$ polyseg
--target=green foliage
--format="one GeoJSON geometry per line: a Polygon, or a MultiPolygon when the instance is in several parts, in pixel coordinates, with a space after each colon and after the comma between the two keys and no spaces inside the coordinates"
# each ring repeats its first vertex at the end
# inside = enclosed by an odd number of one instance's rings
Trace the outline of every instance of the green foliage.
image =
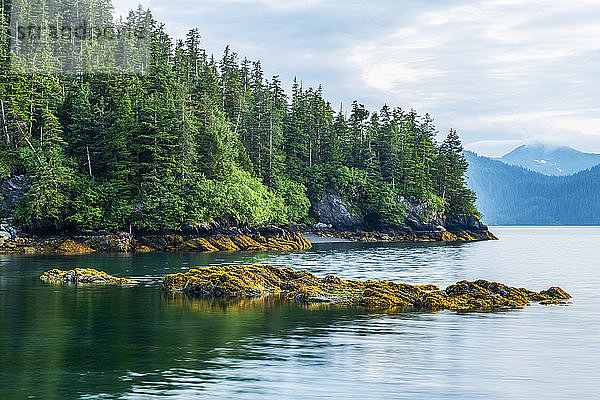
{"type": "MultiPolygon", "coordinates": [[[[288,98],[278,77],[265,78],[260,62],[242,61],[227,47],[221,61],[205,55],[198,30],[191,30],[184,41],[173,42],[148,11],[140,7],[120,23],[126,30],[141,24],[152,28],[147,52],[138,52],[131,42],[116,43],[117,48],[89,49],[69,61],[87,71],[91,62],[99,62],[104,74],[8,74],[8,63],[0,62],[0,92],[4,113],[1,123],[0,176],[7,176],[15,167],[31,176],[33,186],[14,214],[23,225],[49,224],[61,229],[119,229],[167,230],[220,219],[256,225],[309,221],[310,200],[317,201],[326,193],[337,193],[350,203],[353,211],[374,222],[402,223],[406,212],[398,200],[400,196],[414,196],[429,203],[431,212],[476,213],[473,193],[466,188],[464,175],[467,168],[458,136],[454,130],[440,146],[435,140],[437,132],[430,116],[419,117],[416,112],[385,106],[377,113],[354,101],[346,117],[343,106],[336,114],[320,88],[305,88],[296,79],[288,98]],[[127,52],[133,70],[143,70],[145,74],[114,73],[109,60],[111,51],[127,52]]],[[[91,11],[106,19],[109,1],[89,5],[91,11]]],[[[12,61],[21,62],[14,53],[12,61]]]]}
{"type": "Polygon", "coordinates": [[[15,162],[14,152],[4,144],[0,144],[0,179],[10,176],[10,172],[15,162]]]}
{"type": "Polygon", "coordinates": [[[327,166],[329,167],[316,166],[307,174],[310,191],[318,200],[326,193],[337,193],[350,204],[351,210],[374,222],[384,222],[396,224],[401,224],[406,214],[405,206],[398,201],[399,191],[393,188],[392,185],[380,180],[369,180],[366,172],[355,168],[327,166]]]}
{"type": "Polygon", "coordinates": [[[186,222],[186,205],[179,186],[173,179],[158,181],[156,180],[143,182],[140,191],[138,202],[134,208],[135,221],[134,225],[138,228],[152,230],[161,230],[176,229],[180,227],[182,223],[186,222]]]}
{"type": "Polygon", "coordinates": [[[104,228],[117,230],[118,229],[128,229],[131,224],[135,221],[133,211],[134,209],[131,197],[127,191],[129,188],[120,181],[110,180],[105,180],[97,187],[101,195],[101,206],[104,212],[105,217],[103,222],[104,228]]]}
{"type": "Polygon", "coordinates": [[[443,199],[441,198],[437,195],[432,193],[428,197],[427,201],[428,205],[428,208],[431,213],[434,213],[443,212],[447,207],[443,199]]]}
{"type": "Polygon", "coordinates": [[[90,230],[99,228],[103,228],[104,214],[104,210],[102,206],[102,194],[94,184],[83,178],[79,178],[71,184],[70,201],[66,220],[69,225],[90,230]]]}
{"type": "Polygon", "coordinates": [[[308,214],[311,204],[306,194],[307,190],[304,185],[285,178],[279,178],[275,184],[277,195],[284,201],[284,209],[283,213],[284,217],[282,222],[301,222],[305,220],[308,214]]]}
{"type": "Polygon", "coordinates": [[[479,215],[474,204],[476,197],[474,192],[467,188],[465,181],[465,175],[468,169],[468,164],[463,154],[463,148],[456,131],[450,130],[448,135],[440,147],[437,162],[439,171],[437,175],[438,185],[438,189],[443,201],[447,204],[447,208],[451,213],[462,214],[479,215]]]}
{"type": "Polygon", "coordinates": [[[368,218],[376,221],[394,224],[402,224],[407,213],[404,204],[398,201],[398,193],[388,183],[379,183],[371,182],[366,184],[365,190],[361,202],[362,212],[368,218]]]}
{"type": "Polygon", "coordinates": [[[328,164],[324,165],[318,165],[311,168],[307,171],[305,181],[308,191],[314,200],[318,200],[326,193],[337,193],[344,197],[349,199],[356,198],[359,194],[360,185],[364,180],[365,173],[358,169],[345,166],[338,166],[328,164]]]}
{"type": "Polygon", "coordinates": [[[268,223],[272,221],[281,221],[285,219],[283,199],[274,194],[256,178],[252,177],[249,173],[236,169],[227,181],[217,181],[213,188],[212,198],[210,200],[211,205],[213,205],[211,218],[229,219],[253,225],[260,225],[268,223]]]}
{"type": "Polygon", "coordinates": [[[62,228],[64,222],[68,216],[64,214],[69,204],[69,193],[71,193],[70,186],[73,182],[73,177],[72,173],[68,168],[62,167],[43,165],[38,168],[31,187],[29,191],[19,203],[15,212],[15,216],[18,222],[26,226],[34,226],[41,222],[45,224],[51,224],[58,228],[62,228]]]}

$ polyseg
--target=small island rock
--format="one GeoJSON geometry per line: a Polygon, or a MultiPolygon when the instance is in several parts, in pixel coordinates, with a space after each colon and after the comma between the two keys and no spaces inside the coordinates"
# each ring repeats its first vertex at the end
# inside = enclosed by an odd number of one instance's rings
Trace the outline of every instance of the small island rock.
{"type": "Polygon", "coordinates": [[[561,304],[570,298],[569,294],[556,286],[541,292],[507,286],[499,283],[479,280],[473,282],[461,281],[442,290],[434,285],[413,285],[384,281],[371,281],[344,280],[330,275],[322,279],[306,271],[268,266],[240,266],[232,265],[192,269],[184,273],[168,275],[162,281],[163,290],[169,292],[178,292],[202,297],[223,298],[277,295],[303,303],[328,303],[351,306],[362,306],[373,309],[405,308],[410,307],[429,310],[492,310],[520,308],[535,302],[542,304],[561,304]]]}
{"type": "Polygon", "coordinates": [[[66,271],[58,269],[53,269],[44,273],[40,278],[43,281],[53,283],[76,284],[131,284],[136,282],[125,278],[119,278],[109,275],[105,272],[90,268],[77,268],[75,269],[66,271]]]}

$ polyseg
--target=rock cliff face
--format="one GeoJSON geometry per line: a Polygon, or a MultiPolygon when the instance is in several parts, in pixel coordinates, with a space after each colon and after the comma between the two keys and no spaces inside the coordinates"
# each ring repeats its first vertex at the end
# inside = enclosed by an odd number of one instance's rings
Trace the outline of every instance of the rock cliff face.
{"type": "Polygon", "coordinates": [[[307,229],[323,236],[334,236],[352,240],[363,241],[465,241],[492,240],[496,239],[478,217],[470,215],[456,215],[431,212],[427,203],[420,201],[413,197],[401,197],[397,200],[404,205],[407,214],[402,225],[368,222],[349,211],[349,205],[340,196],[328,193],[324,195],[320,201],[312,208],[318,223],[307,229]]]}
{"type": "Polygon", "coordinates": [[[317,218],[320,223],[333,226],[337,229],[353,231],[362,229],[364,226],[362,219],[357,215],[349,211],[349,205],[338,195],[327,193],[314,206],[314,212],[317,218]]]}
{"type": "Polygon", "coordinates": [[[12,219],[8,218],[4,218],[6,219],[0,219],[0,239],[5,239],[3,240],[11,239],[15,239],[19,237],[19,232],[16,227],[14,227],[12,223],[12,219]]]}
{"type": "Polygon", "coordinates": [[[30,181],[28,177],[24,175],[18,175],[6,179],[0,180],[0,212],[7,216],[13,211],[18,201],[26,194],[30,187],[30,181]]]}
{"type": "MultiPolygon", "coordinates": [[[[18,175],[0,180],[0,217],[11,215],[19,200],[26,194],[30,187],[30,179],[24,175],[18,175]]],[[[14,226],[12,218],[0,218],[0,240],[10,240],[18,238],[20,235],[18,228],[14,226]]]]}

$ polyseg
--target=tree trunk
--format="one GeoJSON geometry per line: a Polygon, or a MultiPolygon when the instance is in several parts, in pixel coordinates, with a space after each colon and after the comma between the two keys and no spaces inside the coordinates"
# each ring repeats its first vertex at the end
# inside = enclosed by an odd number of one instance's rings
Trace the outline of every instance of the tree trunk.
{"type": "Polygon", "coordinates": [[[91,158],[90,157],[89,146],[86,146],[87,157],[87,161],[89,174],[90,177],[93,177],[92,174],[91,158]]]}
{"type": "Polygon", "coordinates": [[[5,112],[4,107],[4,103],[2,99],[0,99],[1,110],[2,114],[2,128],[4,132],[7,146],[10,145],[10,136],[8,132],[8,124],[6,120],[5,112]]]}
{"type": "Polygon", "coordinates": [[[312,167],[312,139],[311,141],[309,137],[309,167],[312,167]]]}
{"type": "MultiPolygon", "coordinates": [[[[25,140],[28,144],[31,149],[34,153],[36,157],[39,164],[40,165],[42,165],[42,162],[40,157],[38,153],[27,136],[25,135],[23,135],[23,136],[25,140]]],[[[22,129],[21,130],[22,132],[22,129]]]]}

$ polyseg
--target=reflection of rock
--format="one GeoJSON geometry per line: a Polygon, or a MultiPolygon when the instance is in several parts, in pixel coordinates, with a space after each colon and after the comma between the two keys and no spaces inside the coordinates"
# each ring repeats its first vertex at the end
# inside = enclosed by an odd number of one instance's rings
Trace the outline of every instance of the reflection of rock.
{"type": "Polygon", "coordinates": [[[563,303],[571,297],[560,288],[554,287],[540,293],[521,288],[511,287],[498,283],[481,280],[473,282],[462,281],[443,290],[434,285],[411,285],[386,281],[345,281],[337,277],[329,276],[321,279],[306,271],[299,271],[288,268],[281,269],[271,266],[224,266],[193,269],[185,273],[168,275],[163,279],[162,287],[165,292],[177,292],[208,298],[245,298],[278,294],[302,303],[327,303],[374,308],[411,307],[436,310],[444,309],[457,310],[488,310],[516,308],[528,305],[533,301],[543,304],[563,303]]]}
{"type": "Polygon", "coordinates": [[[331,225],[337,229],[346,230],[357,230],[362,229],[363,224],[361,218],[357,215],[349,211],[349,205],[343,201],[341,197],[338,195],[326,193],[319,202],[314,205],[314,212],[319,222],[325,224],[331,225]]]}
{"type": "Polygon", "coordinates": [[[236,298],[200,298],[196,296],[186,296],[176,293],[163,293],[163,299],[169,303],[178,307],[182,307],[190,310],[203,312],[218,311],[222,311],[226,310],[229,313],[243,314],[254,310],[271,308],[280,304],[281,300],[275,296],[236,298]]]}
{"type": "Polygon", "coordinates": [[[105,272],[89,268],[77,268],[77,269],[66,271],[54,269],[44,273],[40,278],[42,280],[46,282],[55,283],[80,284],[131,284],[136,282],[125,278],[117,278],[109,275],[105,272]]]}

